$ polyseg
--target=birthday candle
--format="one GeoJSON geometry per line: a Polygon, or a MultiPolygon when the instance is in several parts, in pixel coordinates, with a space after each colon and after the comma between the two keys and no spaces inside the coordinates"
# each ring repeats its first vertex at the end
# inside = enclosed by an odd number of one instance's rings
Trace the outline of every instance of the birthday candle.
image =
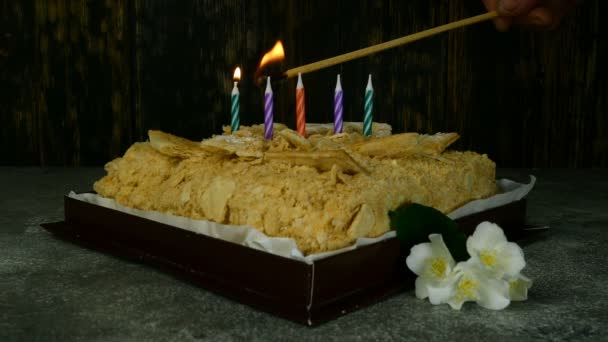
{"type": "Polygon", "coordinates": [[[273,93],[271,87],[271,81],[270,77],[267,77],[267,83],[265,92],[264,111],[264,127],[265,139],[272,140],[273,136],[273,93]]]}
{"type": "Polygon", "coordinates": [[[343,91],[341,86],[340,77],[339,73],[337,77],[337,82],[334,95],[334,134],[342,133],[343,127],[343,91]]]}
{"type": "Polygon", "coordinates": [[[297,130],[300,135],[304,137],[306,136],[306,131],[305,108],[305,93],[303,84],[301,76],[301,73],[298,73],[298,79],[296,89],[296,110],[297,130]]]}
{"type": "Polygon", "coordinates": [[[239,112],[240,110],[240,99],[239,101],[240,94],[237,85],[240,78],[240,68],[236,67],[234,75],[234,86],[232,90],[231,97],[231,132],[235,132],[239,130],[240,124],[239,112]]]}
{"type": "Polygon", "coordinates": [[[369,76],[367,85],[365,90],[364,105],[364,115],[363,132],[364,136],[372,136],[373,106],[373,91],[371,73],[369,76]]]}

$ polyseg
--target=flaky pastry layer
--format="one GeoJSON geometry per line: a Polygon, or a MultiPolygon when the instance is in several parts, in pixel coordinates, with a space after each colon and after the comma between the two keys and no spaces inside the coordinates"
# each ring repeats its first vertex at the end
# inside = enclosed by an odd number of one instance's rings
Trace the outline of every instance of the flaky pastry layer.
{"type": "Polygon", "coordinates": [[[388,212],[405,203],[420,203],[447,213],[472,200],[488,197],[496,193],[495,164],[487,156],[471,152],[443,151],[459,136],[452,134],[420,135],[413,133],[366,138],[355,132],[333,135],[329,132],[313,133],[305,138],[279,124],[275,128],[275,138],[271,141],[264,140],[259,125],[244,128],[234,134],[227,133],[196,143],[157,131],[150,131],[150,142],[136,143],[121,157],[106,164],[107,175],[95,183],[94,188],[102,196],[115,199],[119,204],[143,210],[150,210],[197,219],[203,219],[231,225],[250,225],[270,236],[294,238],[299,248],[306,254],[321,252],[349,246],[359,237],[376,237],[390,230],[388,212]]]}

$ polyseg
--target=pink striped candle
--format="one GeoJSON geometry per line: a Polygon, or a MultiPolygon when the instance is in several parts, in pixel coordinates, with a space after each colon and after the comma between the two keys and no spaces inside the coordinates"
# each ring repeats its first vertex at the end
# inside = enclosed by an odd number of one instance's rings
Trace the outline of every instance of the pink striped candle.
{"type": "Polygon", "coordinates": [[[342,133],[343,129],[343,91],[341,86],[340,77],[339,73],[337,77],[337,82],[334,95],[334,134],[342,133]]]}
{"type": "Polygon", "coordinates": [[[301,136],[306,137],[306,131],[305,108],[305,93],[301,75],[299,72],[296,90],[296,113],[297,127],[297,131],[301,136]]]}
{"type": "Polygon", "coordinates": [[[265,139],[269,140],[273,140],[273,92],[271,88],[271,81],[270,77],[267,77],[267,83],[265,92],[264,109],[264,129],[265,139]]]}

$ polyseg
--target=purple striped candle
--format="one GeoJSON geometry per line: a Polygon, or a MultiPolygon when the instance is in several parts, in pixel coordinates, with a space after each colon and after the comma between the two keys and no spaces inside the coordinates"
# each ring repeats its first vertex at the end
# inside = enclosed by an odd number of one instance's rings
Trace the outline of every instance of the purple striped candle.
{"type": "Polygon", "coordinates": [[[265,139],[272,140],[273,136],[273,93],[271,87],[270,81],[270,77],[267,77],[267,83],[265,92],[264,111],[264,127],[265,139]]]}
{"type": "Polygon", "coordinates": [[[334,95],[334,134],[342,133],[343,129],[343,91],[341,86],[340,77],[339,73],[337,77],[337,82],[334,95]]]}

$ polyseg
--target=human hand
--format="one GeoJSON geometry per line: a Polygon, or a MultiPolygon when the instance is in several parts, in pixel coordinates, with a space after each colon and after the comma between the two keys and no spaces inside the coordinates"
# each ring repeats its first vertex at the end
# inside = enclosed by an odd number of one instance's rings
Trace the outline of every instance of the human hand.
{"type": "Polygon", "coordinates": [[[559,24],[562,18],[579,1],[575,0],[482,0],[488,11],[497,11],[501,17],[494,19],[495,27],[500,31],[507,31],[511,26],[515,25],[539,29],[548,30],[556,28],[559,24]]]}

